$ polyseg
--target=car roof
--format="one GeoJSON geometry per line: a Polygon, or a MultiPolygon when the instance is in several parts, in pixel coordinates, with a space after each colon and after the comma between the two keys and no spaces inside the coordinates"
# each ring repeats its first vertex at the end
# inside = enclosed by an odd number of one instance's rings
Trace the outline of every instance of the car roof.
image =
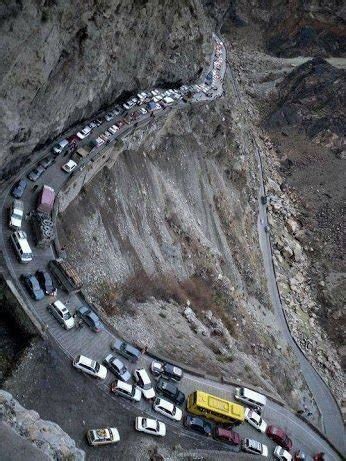
{"type": "Polygon", "coordinates": [[[133,385],[129,383],[125,383],[124,381],[119,380],[117,381],[116,382],[116,387],[117,387],[130,393],[131,392],[132,392],[133,385]]]}
{"type": "Polygon", "coordinates": [[[157,420],[149,418],[144,418],[145,422],[145,426],[150,428],[156,429],[157,427],[157,420]]]}
{"type": "Polygon", "coordinates": [[[156,404],[166,409],[171,412],[172,412],[174,408],[174,404],[173,403],[159,397],[157,397],[156,404]]]}
{"type": "Polygon", "coordinates": [[[151,382],[148,374],[146,370],[144,369],[138,369],[136,370],[139,375],[140,375],[142,379],[144,384],[150,383],[151,382]]]}

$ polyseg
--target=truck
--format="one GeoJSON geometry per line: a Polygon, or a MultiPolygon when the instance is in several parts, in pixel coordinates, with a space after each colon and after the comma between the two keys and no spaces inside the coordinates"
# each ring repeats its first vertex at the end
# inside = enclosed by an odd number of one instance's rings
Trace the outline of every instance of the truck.
{"type": "Polygon", "coordinates": [[[23,216],[24,214],[24,205],[22,201],[17,199],[15,199],[11,204],[9,210],[9,224],[10,228],[17,230],[21,228],[23,216]]]}
{"type": "Polygon", "coordinates": [[[83,285],[81,280],[79,276],[75,270],[67,260],[61,258],[57,258],[59,259],[49,261],[48,266],[49,269],[60,285],[67,293],[72,293],[80,291],[83,285]]]}
{"type": "Polygon", "coordinates": [[[35,245],[40,248],[46,248],[50,246],[54,240],[55,236],[55,227],[53,222],[51,218],[48,214],[44,213],[37,212],[33,212],[31,218],[31,223],[34,235],[35,245]]]}
{"type": "Polygon", "coordinates": [[[41,213],[46,213],[44,214],[50,215],[53,209],[55,197],[55,192],[53,188],[49,186],[45,185],[44,184],[38,196],[36,210],[41,213]]]}

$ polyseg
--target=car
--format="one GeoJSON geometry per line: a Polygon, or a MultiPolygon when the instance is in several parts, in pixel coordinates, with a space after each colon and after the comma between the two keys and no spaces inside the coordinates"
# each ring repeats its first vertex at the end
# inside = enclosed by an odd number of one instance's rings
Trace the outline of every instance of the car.
{"type": "Polygon", "coordinates": [[[97,315],[89,306],[83,305],[76,310],[76,315],[83,319],[86,324],[88,325],[91,330],[97,333],[101,332],[104,328],[102,323],[97,315]]]}
{"type": "Polygon", "coordinates": [[[20,277],[21,282],[22,282],[32,299],[36,301],[38,301],[42,300],[45,296],[44,292],[43,292],[37,279],[33,274],[22,274],[20,277]]]}
{"type": "Polygon", "coordinates": [[[148,418],[142,417],[136,417],[135,422],[135,429],[138,431],[158,436],[165,436],[166,434],[166,425],[162,422],[155,419],[148,418]]]}
{"type": "Polygon", "coordinates": [[[131,379],[131,375],[126,366],[115,356],[111,354],[108,354],[103,361],[104,365],[114,374],[123,381],[127,382],[131,379]]]}
{"type": "Polygon", "coordinates": [[[174,384],[166,380],[161,377],[157,382],[155,387],[157,392],[170,400],[174,403],[178,405],[182,405],[184,403],[185,399],[185,394],[178,389],[174,384]]]}
{"type": "Polygon", "coordinates": [[[45,170],[42,166],[38,165],[27,175],[28,179],[29,179],[34,182],[37,181],[44,172],[45,170]]]}
{"type": "Polygon", "coordinates": [[[196,416],[186,415],[184,419],[184,426],[195,431],[200,433],[200,434],[208,436],[212,436],[212,424],[204,419],[200,417],[196,416]]]}
{"type": "Polygon", "coordinates": [[[71,364],[79,370],[96,378],[101,379],[105,379],[107,376],[107,369],[96,361],[82,355],[77,355],[71,364]]]}
{"type": "Polygon", "coordinates": [[[216,426],[213,432],[213,434],[214,438],[221,441],[229,444],[233,446],[240,446],[241,442],[241,438],[239,434],[231,429],[232,428],[227,428],[227,429],[221,426],[216,426]]]}
{"type": "Polygon", "coordinates": [[[67,139],[63,139],[53,146],[52,150],[54,154],[58,155],[64,151],[67,147],[69,145],[69,141],[67,139]]]}
{"type": "Polygon", "coordinates": [[[245,387],[237,387],[235,390],[235,399],[240,401],[246,404],[246,406],[249,406],[254,408],[256,412],[261,413],[259,410],[263,408],[266,404],[266,397],[263,395],[259,393],[245,387]]]}
{"type": "Polygon", "coordinates": [[[306,461],[307,458],[306,457],[305,453],[300,450],[299,450],[294,453],[293,461],[306,461]]]}
{"type": "Polygon", "coordinates": [[[61,167],[64,172],[70,173],[76,169],[77,165],[76,161],[70,160],[68,162],[61,167]]]}
{"type": "Polygon", "coordinates": [[[52,314],[63,327],[67,330],[74,328],[75,324],[74,319],[70,312],[67,308],[61,301],[57,300],[51,304],[47,306],[48,311],[52,314]]]}
{"type": "Polygon", "coordinates": [[[280,461],[292,461],[292,456],[290,453],[280,446],[276,446],[273,453],[275,458],[280,461]]]}
{"type": "Polygon", "coordinates": [[[95,121],[93,121],[89,123],[88,126],[91,130],[92,130],[97,127],[97,125],[95,121]]]}
{"type": "Polygon", "coordinates": [[[122,356],[132,362],[136,362],[139,358],[141,356],[141,352],[135,347],[119,339],[116,339],[111,345],[111,349],[115,351],[122,356]]]}
{"type": "Polygon", "coordinates": [[[139,110],[139,112],[143,115],[145,115],[147,112],[147,110],[143,107],[142,106],[139,110]]]}
{"type": "Polygon", "coordinates": [[[182,369],[166,362],[164,363],[154,360],[151,364],[150,370],[154,376],[163,376],[169,379],[176,380],[174,381],[179,381],[183,378],[183,373],[182,369]]]}
{"type": "Polygon", "coordinates": [[[118,104],[113,110],[113,112],[115,115],[116,116],[120,115],[123,111],[123,110],[118,104]]]}
{"type": "Polygon", "coordinates": [[[117,134],[116,133],[119,129],[117,125],[111,125],[113,126],[109,127],[109,131],[113,134],[117,134]]]}
{"type": "Polygon", "coordinates": [[[141,390],[143,395],[146,399],[151,399],[155,397],[155,392],[148,374],[145,369],[135,369],[133,373],[134,379],[141,390]]]}
{"type": "Polygon", "coordinates": [[[101,125],[103,123],[102,119],[98,118],[99,119],[95,119],[94,122],[95,123],[97,127],[101,125]]]}
{"type": "Polygon", "coordinates": [[[110,112],[105,115],[105,119],[107,122],[111,120],[115,117],[115,114],[112,112],[110,112]]]}
{"type": "Polygon", "coordinates": [[[136,386],[128,383],[126,383],[120,380],[117,380],[112,382],[110,388],[112,392],[123,397],[132,401],[139,402],[141,399],[142,394],[140,389],[136,386]]]}
{"type": "Polygon", "coordinates": [[[47,296],[48,295],[56,295],[57,290],[54,284],[50,275],[47,271],[39,270],[37,270],[35,274],[36,277],[40,285],[40,286],[47,296]]]}
{"type": "Polygon", "coordinates": [[[39,166],[43,167],[45,169],[49,168],[55,161],[55,157],[52,155],[50,155],[46,157],[39,162],[39,166]]]}
{"type": "Polygon", "coordinates": [[[290,451],[292,448],[292,441],[285,432],[281,429],[275,426],[271,425],[269,425],[266,430],[266,435],[270,438],[276,443],[285,449],[285,450],[290,451]]]}
{"type": "Polygon", "coordinates": [[[77,132],[76,136],[80,139],[82,140],[86,137],[90,135],[91,131],[92,131],[90,127],[87,124],[81,131],[77,132]]]}
{"type": "Polygon", "coordinates": [[[267,428],[267,423],[263,420],[261,416],[253,410],[246,408],[245,411],[245,418],[247,422],[260,432],[265,433],[267,428]]]}
{"type": "Polygon", "coordinates": [[[89,445],[94,446],[99,446],[116,443],[120,441],[120,437],[117,428],[109,427],[110,428],[92,429],[88,430],[86,434],[87,442],[88,440],[89,445]]]}
{"type": "Polygon", "coordinates": [[[105,142],[101,137],[97,137],[96,139],[96,143],[97,147],[99,147],[105,143],[105,142]]]}
{"type": "Polygon", "coordinates": [[[241,447],[244,452],[250,453],[256,455],[261,455],[265,457],[268,457],[268,447],[265,445],[259,442],[252,439],[246,438],[242,440],[241,447]]]}
{"type": "Polygon", "coordinates": [[[19,199],[22,197],[27,187],[27,181],[23,179],[17,181],[11,190],[11,194],[14,198],[19,199]]]}
{"type": "Polygon", "coordinates": [[[180,421],[182,418],[182,410],[176,406],[172,403],[157,396],[153,403],[153,409],[159,413],[171,419],[176,421],[180,421]]]}

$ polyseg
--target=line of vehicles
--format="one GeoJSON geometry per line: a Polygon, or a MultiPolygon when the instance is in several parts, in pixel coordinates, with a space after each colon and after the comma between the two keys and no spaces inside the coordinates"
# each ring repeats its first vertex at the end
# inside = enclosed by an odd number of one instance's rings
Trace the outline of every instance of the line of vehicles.
{"type": "MultiPolygon", "coordinates": [[[[260,432],[264,433],[278,444],[274,450],[274,458],[283,461],[291,461],[292,442],[284,431],[263,421],[261,412],[266,403],[266,398],[258,393],[246,388],[236,388],[235,399],[247,405],[247,407],[201,391],[195,391],[187,397],[176,385],[183,379],[183,370],[171,364],[152,361],[150,371],[156,381],[154,385],[148,373],[144,368],[136,368],[132,374],[126,365],[117,355],[131,362],[136,362],[141,355],[141,351],[126,342],[117,339],[111,345],[112,353],[108,354],[101,363],[82,355],[75,357],[72,364],[76,369],[99,379],[106,379],[109,370],[117,379],[111,382],[110,391],[114,394],[137,403],[143,398],[152,402],[152,407],[154,411],[174,421],[183,421],[184,426],[203,435],[209,436],[250,453],[268,457],[268,447],[254,439],[243,438],[232,428],[246,421],[260,432]],[[182,407],[186,401],[187,415],[183,415],[182,407]]],[[[95,119],[74,135],[60,141],[52,147],[52,153],[43,159],[28,175],[28,179],[34,182],[43,175],[46,169],[53,165],[58,155],[74,154],[61,168],[67,173],[72,173],[77,168],[79,160],[89,154],[93,148],[102,146],[110,141],[122,127],[136,121],[142,115],[164,109],[181,100],[188,102],[196,93],[202,93],[209,97],[213,96],[212,91],[217,91],[217,80],[221,80],[222,56],[222,45],[217,42],[212,72],[208,73],[204,84],[184,85],[178,89],[162,90],[158,89],[139,93],[121,106],[117,105],[102,118],[95,119]],[[78,149],[79,143],[89,138],[93,130],[105,122],[109,122],[119,115],[123,117],[82,148],[78,149]]],[[[51,274],[62,288],[69,293],[79,291],[82,285],[77,274],[67,261],[60,259],[49,261],[48,270],[38,270],[33,274],[23,274],[20,279],[33,300],[42,300],[46,296],[56,297],[57,290],[51,274]]],[[[12,188],[11,193],[14,199],[10,206],[9,226],[14,230],[10,237],[13,248],[20,263],[32,262],[33,254],[28,242],[26,233],[21,228],[24,215],[24,205],[21,199],[28,185],[26,179],[21,179],[12,188]]],[[[55,299],[47,305],[47,309],[63,328],[70,330],[74,328],[82,321],[95,333],[102,331],[104,327],[98,316],[90,306],[84,305],[77,308],[73,314],[62,301],[55,299]]],[[[88,442],[94,446],[118,442],[120,438],[118,430],[113,427],[89,430],[86,435],[88,442]]],[[[39,192],[35,212],[49,220],[53,208],[55,196],[54,190],[45,184],[39,192]]],[[[166,424],[156,419],[137,416],[134,425],[137,431],[159,436],[166,436],[166,424]]],[[[306,459],[304,454],[296,452],[293,458],[297,461],[306,459]]],[[[36,237],[36,245],[51,243],[49,239],[45,241],[36,237]]]]}

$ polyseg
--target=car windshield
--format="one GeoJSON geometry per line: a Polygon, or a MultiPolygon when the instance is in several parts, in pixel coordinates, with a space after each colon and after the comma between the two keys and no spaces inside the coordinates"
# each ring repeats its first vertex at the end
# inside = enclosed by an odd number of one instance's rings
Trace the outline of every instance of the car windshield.
{"type": "Polygon", "coordinates": [[[93,367],[96,372],[98,372],[100,369],[100,364],[98,362],[94,362],[93,360],[93,365],[94,365],[93,367]]]}

